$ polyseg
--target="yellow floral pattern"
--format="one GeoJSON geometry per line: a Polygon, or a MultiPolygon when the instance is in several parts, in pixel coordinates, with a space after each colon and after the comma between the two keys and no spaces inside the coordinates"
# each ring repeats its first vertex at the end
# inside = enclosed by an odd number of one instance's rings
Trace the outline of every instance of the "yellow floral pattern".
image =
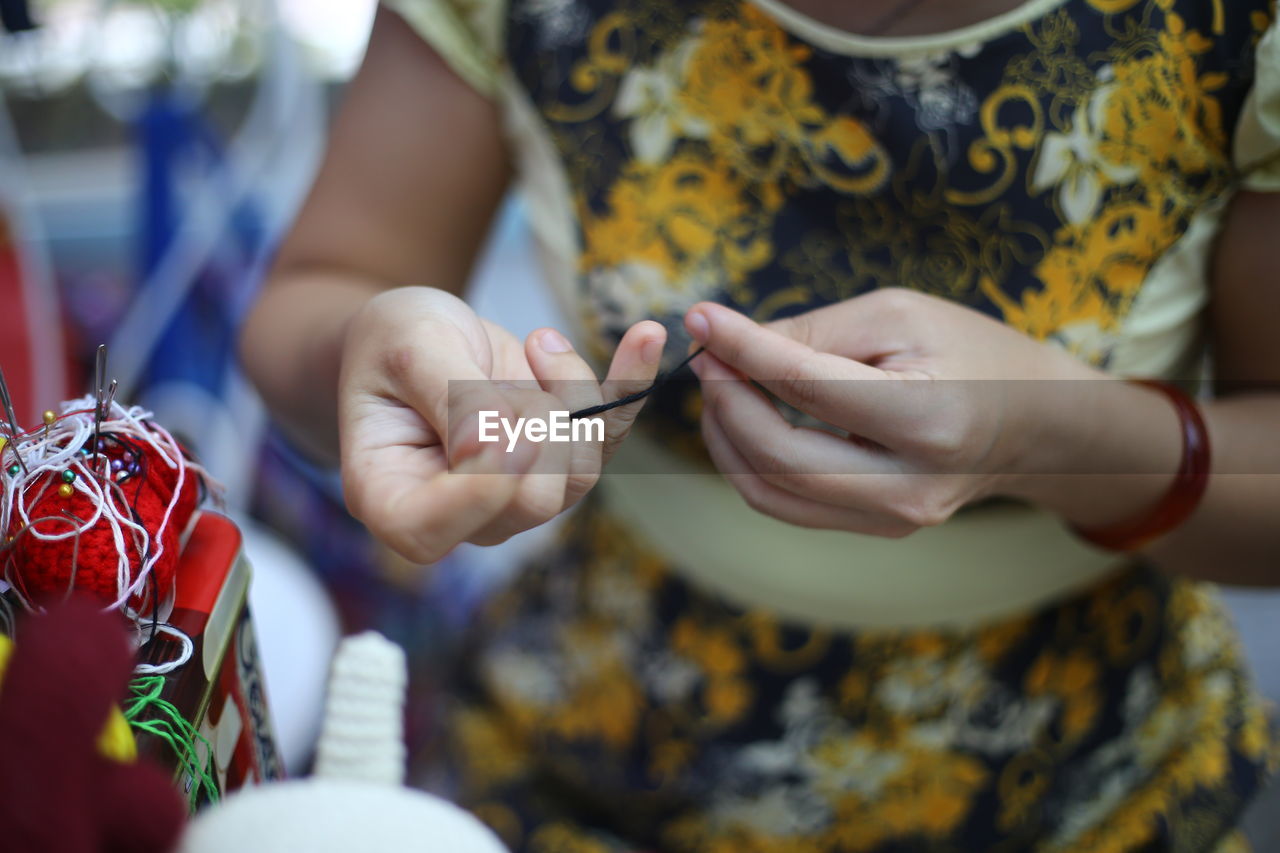
{"type": "MultiPolygon", "coordinates": [[[[1233,178],[1222,105],[1213,95],[1228,84],[1230,77],[1223,71],[1203,71],[1197,59],[1214,48],[1214,41],[1188,25],[1178,13],[1166,11],[1163,28],[1148,37],[1155,41],[1150,52],[1104,65],[1097,74],[1099,85],[1076,103],[1068,133],[1048,133],[1040,152],[1032,190],[1058,189],[1061,226],[1035,272],[1043,287],[1023,292],[1021,301],[1010,298],[992,278],[983,280],[983,292],[1002,310],[1005,321],[1039,339],[1049,338],[1081,325],[1115,336],[1155,262],[1180,238],[1192,213],[1224,192],[1233,178]]],[[[1101,352],[1096,348],[1083,354],[1101,361],[1101,352]]]]}
{"type": "MultiPolygon", "coordinates": [[[[831,115],[815,100],[811,80],[802,65],[812,50],[791,41],[764,13],[746,6],[738,17],[701,19],[684,40],[651,65],[626,69],[612,111],[628,122],[627,140],[634,155],[605,192],[603,213],[596,213],[583,195],[579,200],[584,249],[579,265],[590,277],[597,301],[583,319],[590,329],[604,331],[595,320],[602,300],[615,330],[641,317],[669,315],[699,300],[729,291],[741,301],[751,300],[749,277],[775,258],[776,250],[770,235],[789,186],[824,186],[850,193],[868,193],[882,186],[889,173],[888,155],[862,123],[847,116],[831,115]],[[643,281],[660,282],[660,287],[644,287],[643,281]]],[[[624,72],[613,54],[598,53],[577,71],[591,86],[602,82],[606,71],[624,72]]],[[[600,21],[598,35],[619,25],[612,15],[600,21]]]]}
{"type": "Polygon", "coordinates": [[[582,260],[587,267],[641,264],[656,268],[668,283],[684,282],[697,271],[721,275],[727,283],[740,283],[772,255],[772,244],[759,225],[745,186],[717,162],[679,154],[655,170],[636,165],[609,189],[607,217],[587,218],[588,247],[582,260]]]}
{"type": "MultiPolygon", "coordinates": [[[[701,0],[675,7],[648,0],[599,7],[581,0],[560,0],[595,21],[582,40],[549,59],[519,46],[538,43],[537,15],[513,0],[520,27],[508,35],[509,58],[560,148],[577,202],[584,323],[603,353],[630,323],[656,316],[679,333],[678,315],[697,299],[719,299],[762,319],[803,311],[880,286],[914,287],[985,310],[1034,337],[1056,342],[1106,367],[1153,267],[1176,245],[1197,212],[1215,203],[1238,179],[1230,160],[1230,131],[1248,86],[1249,52],[1271,17],[1267,0],[1228,16],[1218,0],[1070,0],[989,44],[968,44],[890,62],[828,53],[793,36],[761,9],[744,0],[701,0]]],[[[1185,352],[1164,360],[1185,364],[1185,352]]]]}
{"type": "Polygon", "coordinates": [[[738,17],[705,19],[693,37],[695,46],[677,97],[684,110],[706,121],[709,148],[735,172],[747,177],[775,207],[779,201],[780,186],[786,179],[802,185],[816,181],[844,192],[872,192],[882,184],[888,173],[887,155],[862,122],[847,116],[829,115],[814,98],[812,80],[802,65],[812,50],[791,40],[763,13],[746,5],[738,17]]]}
{"type": "Polygon", "coordinates": [[[1250,690],[1231,625],[1210,588],[1137,568],[1044,612],[964,631],[871,631],[849,636],[780,623],[768,613],[736,610],[687,585],[624,528],[590,505],[562,533],[566,544],[502,595],[488,615],[486,645],[476,660],[477,693],[459,700],[451,715],[452,755],[459,794],[514,847],[534,851],[873,851],[892,849],[1107,851],[1242,849],[1231,831],[1245,799],[1277,753],[1265,709],[1250,690]],[[556,587],[568,575],[576,580],[573,591],[556,587]]]}

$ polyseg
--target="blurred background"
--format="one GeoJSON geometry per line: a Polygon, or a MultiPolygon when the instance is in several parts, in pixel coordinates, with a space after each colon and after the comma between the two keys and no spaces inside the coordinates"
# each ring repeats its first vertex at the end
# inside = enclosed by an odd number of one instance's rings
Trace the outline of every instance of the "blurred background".
{"type": "MultiPolygon", "coordinates": [[[[407,647],[416,671],[409,719],[411,746],[420,752],[430,727],[435,682],[458,629],[488,589],[549,531],[537,531],[499,549],[464,548],[426,573],[377,547],[345,513],[335,477],[310,465],[279,438],[234,361],[235,329],[256,292],[275,245],[301,202],[322,153],[326,127],[344,83],[358,66],[373,17],[375,0],[37,0],[28,4],[29,22],[0,1],[0,272],[0,358],[26,421],[66,397],[83,395],[96,346],[109,345],[109,373],[120,381],[119,399],[143,404],[191,447],[225,487],[226,508],[243,527],[255,576],[251,597],[281,750],[292,773],[305,771],[316,732],[329,654],[339,634],[375,627],[407,647]]],[[[501,215],[472,292],[484,310],[520,334],[556,321],[538,288],[520,208],[512,202],[501,215]]]]}
{"type": "MultiPolygon", "coordinates": [[[[338,634],[373,626],[407,647],[414,670],[409,726],[411,751],[421,755],[431,723],[432,695],[457,633],[484,595],[551,531],[534,531],[498,549],[464,548],[427,572],[405,565],[375,545],[343,509],[337,481],[298,456],[276,435],[233,359],[235,330],[322,154],[326,125],[345,83],[359,63],[374,11],[374,0],[34,0],[25,21],[17,2],[0,0],[0,341],[0,359],[29,417],[87,389],[86,370],[99,343],[110,347],[110,373],[121,382],[119,398],[145,405],[189,444],[226,488],[227,509],[244,527],[255,572],[251,598],[280,746],[292,774],[307,769],[329,654],[338,634]]],[[[521,335],[558,320],[540,285],[520,203],[511,201],[496,223],[472,291],[481,313],[521,335]]],[[[1280,594],[1227,591],[1261,684],[1269,696],[1280,699],[1280,594]]],[[[1280,796],[1251,818],[1258,849],[1280,849],[1280,796]]]]}

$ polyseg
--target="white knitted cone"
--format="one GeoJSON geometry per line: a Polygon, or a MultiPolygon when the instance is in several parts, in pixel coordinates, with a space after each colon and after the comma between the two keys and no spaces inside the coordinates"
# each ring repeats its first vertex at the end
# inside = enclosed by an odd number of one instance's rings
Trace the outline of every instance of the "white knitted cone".
{"type": "Polygon", "coordinates": [[[332,667],[324,723],[317,750],[315,775],[320,778],[371,782],[399,786],[404,782],[406,753],[403,737],[403,713],[406,679],[406,664],[403,651],[375,631],[343,639],[338,647],[332,667]]]}
{"type": "Polygon", "coordinates": [[[406,666],[402,650],[377,634],[368,633],[344,640],[339,646],[332,670],[325,720],[318,750],[315,778],[243,788],[198,816],[189,826],[179,853],[417,853],[506,853],[499,839],[474,817],[440,798],[401,787],[405,772],[405,749],[402,737],[406,666]]]}

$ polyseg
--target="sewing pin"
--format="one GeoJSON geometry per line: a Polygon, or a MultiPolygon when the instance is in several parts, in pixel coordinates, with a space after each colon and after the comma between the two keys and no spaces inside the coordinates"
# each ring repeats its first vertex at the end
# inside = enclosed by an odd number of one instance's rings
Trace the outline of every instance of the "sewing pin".
{"type": "MultiPolygon", "coordinates": [[[[101,450],[100,441],[101,424],[104,418],[106,375],[107,348],[105,344],[100,344],[96,351],[95,362],[95,382],[94,386],[95,402],[95,410],[93,440],[93,451],[96,455],[101,450]]],[[[109,476],[109,471],[104,471],[104,476],[109,476]]]]}
{"type": "Polygon", "coordinates": [[[26,475],[30,474],[19,448],[18,443],[20,433],[14,408],[7,383],[2,368],[0,368],[0,403],[3,407],[10,429],[10,444],[18,463],[26,475]]]}

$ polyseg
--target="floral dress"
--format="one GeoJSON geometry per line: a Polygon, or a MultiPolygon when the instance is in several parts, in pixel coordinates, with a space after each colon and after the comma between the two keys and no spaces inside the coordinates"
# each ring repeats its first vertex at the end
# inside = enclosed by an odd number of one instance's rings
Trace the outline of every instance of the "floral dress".
{"type": "MultiPolygon", "coordinates": [[[[447,725],[453,791],[517,849],[536,851],[1240,850],[1235,824],[1272,763],[1271,725],[1244,669],[1233,629],[1212,589],[1089,549],[1037,509],[994,502],[901,542],[790,527],[750,512],[706,468],[699,444],[697,383],[673,383],[648,405],[613,474],[566,526],[559,543],[496,599],[475,634],[447,725]]],[[[1030,0],[997,18],[938,36],[869,39],[830,28],[774,0],[385,0],[502,112],[548,277],[586,350],[604,360],[626,327],[643,318],[665,322],[683,354],[681,316],[694,301],[718,300],[763,321],[804,312],[878,288],[903,286],[962,303],[1116,374],[1189,379],[1203,364],[1208,252],[1226,204],[1236,189],[1280,190],[1280,49],[1268,0],[1030,0]]]]}

